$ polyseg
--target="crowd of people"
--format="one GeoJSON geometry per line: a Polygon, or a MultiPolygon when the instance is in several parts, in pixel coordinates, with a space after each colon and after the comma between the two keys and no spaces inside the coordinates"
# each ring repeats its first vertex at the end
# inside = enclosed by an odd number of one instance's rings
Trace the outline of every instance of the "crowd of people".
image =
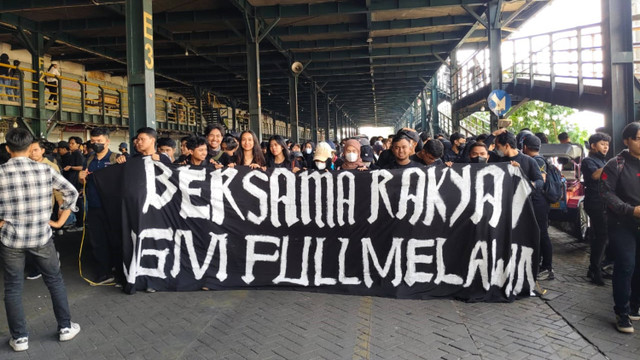
{"type": "MultiPolygon", "coordinates": [[[[295,173],[302,171],[319,171],[395,169],[441,166],[451,166],[455,163],[477,163],[506,162],[521,169],[533,188],[530,196],[540,233],[539,281],[554,279],[552,246],[548,231],[549,202],[545,188],[551,164],[539,153],[542,144],[548,142],[547,136],[524,129],[516,134],[506,129],[470,137],[455,133],[446,138],[443,134],[432,135],[405,128],[385,138],[358,136],[335,143],[331,141],[293,143],[279,135],[272,135],[268,141],[260,143],[256,134],[249,130],[230,134],[221,125],[209,125],[202,134],[192,134],[177,141],[161,136],[152,128],[140,128],[132,141],[132,153],[125,142],[119,144],[118,152],[110,151],[110,131],[105,128],[92,128],[88,142],[76,136],[55,144],[31,137],[28,131],[20,128],[10,130],[0,148],[0,240],[5,272],[5,303],[12,336],[10,344],[15,351],[27,350],[28,338],[21,302],[22,283],[25,271],[28,279],[43,277],[52,295],[61,341],[70,340],[80,331],[79,325],[71,322],[59,265],[53,244],[51,227],[75,232],[85,226],[82,214],[86,212],[86,226],[94,256],[95,277],[91,285],[124,284],[121,247],[117,235],[113,234],[94,179],[94,173],[108,166],[125,163],[132,157],[150,156],[154,160],[169,164],[222,168],[243,166],[252,169],[286,168],[295,173]],[[21,210],[11,204],[26,202],[31,205],[21,210]]],[[[591,258],[588,275],[594,284],[604,285],[603,265],[615,260],[612,277],[617,329],[623,332],[633,332],[632,320],[640,320],[640,189],[637,176],[640,172],[640,122],[627,125],[622,135],[627,149],[607,162],[610,137],[600,131],[589,138],[590,154],[581,164],[586,189],[585,204],[592,223],[591,258]]],[[[571,143],[565,132],[558,136],[561,143],[571,143]]]]}

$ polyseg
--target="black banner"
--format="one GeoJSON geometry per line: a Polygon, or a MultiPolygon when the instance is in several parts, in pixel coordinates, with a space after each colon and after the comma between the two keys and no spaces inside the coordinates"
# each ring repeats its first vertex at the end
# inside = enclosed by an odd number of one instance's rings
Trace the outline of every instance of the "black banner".
{"type": "Polygon", "coordinates": [[[178,291],[248,287],[299,287],[320,291],[405,298],[451,297],[475,301],[503,301],[529,295],[534,288],[538,254],[538,228],[528,197],[531,187],[519,169],[505,163],[485,165],[470,164],[447,167],[392,170],[293,173],[284,168],[263,172],[240,168],[214,169],[168,166],[147,157],[130,160],[125,166],[115,166],[95,173],[102,194],[120,193],[122,197],[103,196],[107,205],[122,215],[122,224],[113,223],[123,231],[124,270],[130,293],[149,287],[159,290],[178,291]]]}

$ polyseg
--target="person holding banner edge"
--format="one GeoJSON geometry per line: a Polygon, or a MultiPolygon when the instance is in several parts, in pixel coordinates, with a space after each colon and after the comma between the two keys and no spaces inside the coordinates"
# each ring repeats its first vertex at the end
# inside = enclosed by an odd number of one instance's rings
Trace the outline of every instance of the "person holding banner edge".
{"type": "MultiPolygon", "coordinates": [[[[117,256],[120,247],[118,243],[119,237],[111,236],[110,226],[108,220],[108,215],[104,208],[95,182],[93,173],[116,163],[117,159],[126,159],[124,156],[111,152],[109,148],[110,141],[109,130],[105,128],[93,128],[90,133],[90,142],[95,154],[88,156],[86,168],[79,173],[79,181],[85,185],[85,194],[87,201],[86,213],[89,237],[92,246],[94,258],[96,262],[96,281],[91,285],[104,285],[113,283],[115,279],[112,273],[112,268],[120,269],[122,255],[117,256]]],[[[123,280],[121,275],[119,280],[123,280]]]]}
{"type": "MultiPolygon", "coordinates": [[[[501,158],[501,162],[510,162],[512,166],[520,167],[525,175],[529,180],[534,190],[531,194],[532,202],[536,219],[541,219],[537,222],[540,228],[549,220],[543,218],[547,215],[542,206],[536,207],[535,203],[533,198],[537,192],[541,191],[544,185],[543,177],[537,162],[531,157],[520,152],[517,147],[516,135],[506,129],[502,129],[495,132],[495,152],[501,158]]],[[[551,280],[556,278],[551,265],[551,256],[548,255],[551,251],[550,247],[545,249],[547,256],[542,258],[544,262],[540,267],[537,280],[551,280]]]]}

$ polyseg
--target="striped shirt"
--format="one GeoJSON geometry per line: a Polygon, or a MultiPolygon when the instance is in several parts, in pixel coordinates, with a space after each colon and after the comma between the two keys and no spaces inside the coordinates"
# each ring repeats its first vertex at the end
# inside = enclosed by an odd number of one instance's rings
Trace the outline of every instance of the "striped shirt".
{"type": "Polygon", "coordinates": [[[0,219],[6,223],[0,230],[0,240],[3,245],[12,248],[32,248],[45,245],[51,239],[52,233],[49,223],[52,210],[51,194],[53,189],[60,191],[64,200],[61,209],[74,209],[78,194],[77,190],[61,175],[48,165],[36,162],[26,157],[11,158],[7,163],[0,165],[0,219]]]}

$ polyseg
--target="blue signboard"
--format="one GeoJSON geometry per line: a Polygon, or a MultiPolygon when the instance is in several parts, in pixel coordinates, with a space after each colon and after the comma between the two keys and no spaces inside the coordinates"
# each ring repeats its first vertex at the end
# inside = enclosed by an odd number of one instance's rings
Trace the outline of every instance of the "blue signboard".
{"type": "Polygon", "coordinates": [[[511,99],[508,93],[503,90],[493,90],[489,95],[487,99],[488,105],[490,110],[495,114],[500,117],[507,113],[511,106],[511,99]]]}

